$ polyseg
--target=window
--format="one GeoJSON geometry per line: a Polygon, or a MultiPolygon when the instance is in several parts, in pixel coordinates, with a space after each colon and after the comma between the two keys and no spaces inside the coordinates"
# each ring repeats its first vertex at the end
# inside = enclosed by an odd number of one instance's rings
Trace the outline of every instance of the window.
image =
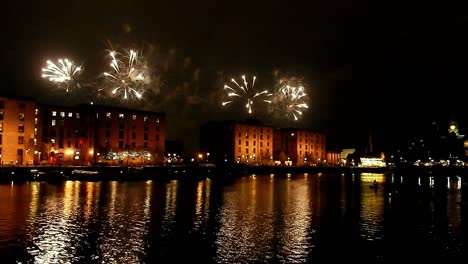
{"type": "Polygon", "coordinates": [[[124,131],[119,131],[119,139],[123,139],[124,137],[124,131]]]}
{"type": "Polygon", "coordinates": [[[263,147],[263,142],[260,142],[260,147],[263,147]]]}
{"type": "Polygon", "coordinates": [[[80,119],[80,113],[76,113],[76,115],[75,113],[76,119],[80,119]]]}
{"type": "Polygon", "coordinates": [[[63,112],[60,112],[60,115],[62,118],[65,117],[65,112],[61,111],[63,112]]]}
{"type": "Polygon", "coordinates": [[[253,138],[256,138],[256,134],[255,135],[254,133],[253,138]]]}
{"type": "Polygon", "coordinates": [[[144,142],[144,148],[148,148],[148,142],[144,142]]]}
{"type": "Polygon", "coordinates": [[[144,123],[144,131],[148,131],[148,123],[144,123]]]}
{"type": "Polygon", "coordinates": [[[269,146],[269,142],[267,142],[267,146],[269,146]]]}
{"type": "Polygon", "coordinates": [[[22,136],[18,136],[18,144],[23,144],[24,142],[24,137],[22,136]]]}
{"type": "Polygon", "coordinates": [[[111,118],[111,113],[109,112],[107,112],[106,115],[107,118],[111,118]]]}
{"type": "Polygon", "coordinates": [[[37,125],[38,124],[38,120],[37,116],[34,120],[34,124],[37,125]]]}
{"type": "Polygon", "coordinates": [[[19,121],[24,121],[25,115],[24,113],[19,113],[19,121]]]}
{"type": "Polygon", "coordinates": [[[238,145],[241,145],[241,140],[239,138],[238,142],[238,145]]]}
{"type": "Polygon", "coordinates": [[[71,117],[69,118],[73,117],[73,113],[71,112],[69,112],[68,115],[68,117],[71,117]]]}
{"type": "Polygon", "coordinates": [[[249,143],[250,142],[246,141],[245,144],[245,146],[249,146],[248,142],[249,143]]]}
{"type": "Polygon", "coordinates": [[[148,117],[146,116],[144,116],[143,120],[144,122],[148,122],[148,117]]]}
{"type": "Polygon", "coordinates": [[[263,135],[260,135],[260,140],[263,140],[263,135]]]}
{"type": "Polygon", "coordinates": [[[132,115],[132,120],[136,120],[137,119],[137,115],[132,115]]]}
{"type": "Polygon", "coordinates": [[[54,126],[56,126],[56,120],[54,119],[51,120],[51,125],[54,126]]]}
{"type": "Polygon", "coordinates": [[[96,113],[96,119],[100,118],[99,117],[99,113],[96,113]]]}
{"type": "Polygon", "coordinates": [[[0,122],[0,132],[3,132],[3,122],[0,122]]]}
{"type": "Polygon", "coordinates": [[[4,109],[4,101],[0,101],[0,109],[4,109]]]}
{"type": "Polygon", "coordinates": [[[254,148],[253,151],[253,153],[256,153],[256,148],[254,148]]]}
{"type": "Polygon", "coordinates": [[[119,148],[122,149],[123,149],[123,144],[124,146],[123,141],[119,141],[118,145],[119,143],[119,148]]]}
{"type": "Polygon", "coordinates": [[[160,119],[158,118],[156,118],[156,123],[160,123],[160,119]]]}
{"type": "Polygon", "coordinates": [[[308,145],[305,145],[305,150],[309,149],[308,148],[308,145]]]}
{"type": "Polygon", "coordinates": [[[109,138],[111,133],[110,134],[110,130],[106,130],[105,135],[108,139],[109,138]]]}
{"type": "Polygon", "coordinates": [[[125,127],[124,122],[119,122],[119,129],[123,130],[125,127]]]}
{"type": "Polygon", "coordinates": [[[263,129],[261,127],[260,132],[261,133],[263,133],[263,129]]]}
{"type": "Polygon", "coordinates": [[[246,150],[246,154],[250,153],[249,152],[247,147],[246,150]]]}
{"type": "Polygon", "coordinates": [[[64,122],[66,121],[62,120],[59,120],[61,128],[62,127],[64,127],[64,122]]]}
{"type": "Polygon", "coordinates": [[[134,132],[132,132],[132,139],[136,139],[136,133],[134,132]]]}
{"type": "Polygon", "coordinates": [[[124,118],[124,114],[120,113],[119,114],[119,118],[123,119],[124,118]]]}
{"type": "Polygon", "coordinates": [[[18,127],[18,132],[20,133],[24,133],[24,124],[20,124],[18,127]]]}
{"type": "Polygon", "coordinates": [[[238,150],[239,154],[241,151],[241,147],[239,147],[238,150]]]}
{"type": "Polygon", "coordinates": [[[253,141],[253,145],[256,146],[256,141],[253,141]]]}
{"type": "Polygon", "coordinates": [[[38,145],[37,144],[37,139],[35,137],[33,141],[34,142],[34,146],[38,145]]]}
{"type": "Polygon", "coordinates": [[[2,111],[0,111],[0,120],[3,120],[4,118],[4,112],[2,111]]]}
{"type": "Polygon", "coordinates": [[[2,134],[0,134],[0,145],[2,145],[2,134]]]}
{"type": "Polygon", "coordinates": [[[156,141],[159,141],[160,139],[160,138],[159,134],[156,134],[156,141]]]}
{"type": "Polygon", "coordinates": [[[246,138],[247,140],[248,138],[248,134],[247,132],[245,136],[246,138]]]}
{"type": "Polygon", "coordinates": [[[37,109],[35,109],[35,115],[37,116],[39,114],[39,110],[37,109]]]}
{"type": "Polygon", "coordinates": [[[34,128],[34,135],[38,135],[37,134],[38,129],[36,128],[34,128]]]}
{"type": "Polygon", "coordinates": [[[145,141],[148,140],[148,133],[144,133],[144,139],[145,141]]]}
{"type": "Polygon", "coordinates": [[[56,117],[55,116],[57,115],[57,112],[56,111],[52,111],[52,116],[56,117]]]}

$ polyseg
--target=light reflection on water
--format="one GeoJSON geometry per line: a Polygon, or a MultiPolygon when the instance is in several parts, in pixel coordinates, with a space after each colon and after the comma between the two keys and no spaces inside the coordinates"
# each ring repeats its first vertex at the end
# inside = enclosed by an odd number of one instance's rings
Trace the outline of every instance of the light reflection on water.
{"type": "Polygon", "coordinates": [[[464,254],[463,238],[466,232],[461,219],[467,214],[467,195],[462,195],[466,185],[460,176],[446,178],[432,175],[428,177],[403,177],[394,175],[364,174],[353,175],[302,174],[292,175],[252,175],[223,182],[208,179],[199,181],[84,182],[70,181],[62,184],[32,183],[12,185],[0,185],[0,254],[12,262],[31,263],[132,263],[173,262],[189,257],[193,261],[207,263],[244,262],[303,263],[322,258],[332,258],[353,250],[359,259],[399,261],[404,258],[394,252],[412,253],[404,248],[416,243],[446,256],[457,257],[464,254]],[[375,180],[380,188],[369,188],[375,180]]]}

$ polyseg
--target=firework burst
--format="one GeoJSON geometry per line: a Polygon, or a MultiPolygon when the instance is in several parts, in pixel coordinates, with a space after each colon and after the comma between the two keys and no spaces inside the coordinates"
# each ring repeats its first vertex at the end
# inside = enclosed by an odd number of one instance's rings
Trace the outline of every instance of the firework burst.
{"type": "Polygon", "coordinates": [[[267,91],[269,90],[264,90],[260,92],[255,90],[255,86],[256,76],[253,77],[250,86],[246,79],[245,75],[242,75],[243,82],[239,83],[233,77],[231,80],[232,83],[235,84],[230,86],[226,84],[224,85],[224,89],[227,93],[228,100],[222,102],[222,107],[232,103],[237,100],[241,100],[246,103],[245,106],[249,114],[252,114],[254,102],[260,102],[271,103],[270,97],[273,95],[267,91]]]}
{"type": "Polygon", "coordinates": [[[131,96],[138,99],[142,98],[145,85],[149,80],[149,79],[146,73],[146,67],[138,55],[138,52],[130,50],[123,55],[112,50],[109,54],[111,61],[110,65],[113,71],[109,72],[104,72],[104,75],[111,86],[112,95],[121,95],[124,100],[128,100],[131,96]]]}
{"type": "Polygon", "coordinates": [[[302,115],[304,110],[308,108],[307,99],[307,95],[304,88],[303,84],[291,85],[287,82],[280,81],[279,86],[274,97],[273,103],[275,110],[289,118],[291,118],[295,121],[299,120],[302,115]]]}
{"type": "Polygon", "coordinates": [[[48,59],[46,68],[42,68],[42,77],[47,79],[51,82],[55,83],[60,88],[64,88],[68,93],[72,88],[76,87],[80,88],[80,83],[79,85],[78,79],[83,69],[79,66],[76,66],[74,62],[70,60],[66,59],[59,59],[57,64],[49,60],[48,59]]]}

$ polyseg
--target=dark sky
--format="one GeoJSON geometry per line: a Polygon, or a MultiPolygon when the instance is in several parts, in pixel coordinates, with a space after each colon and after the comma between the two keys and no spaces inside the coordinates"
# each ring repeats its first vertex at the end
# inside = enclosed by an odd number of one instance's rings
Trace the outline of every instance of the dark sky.
{"type": "Polygon", "coordinates": [[[330,146],[364,148],[371,129],[378,149],[387,149],[406,136],[419,133],[425,125],[439,118],[444,122],[456,117],[462,125],[467,118],[465,89],[468,85],[468,10],[449,1],[432,4],[427,1],[347,1],[343,0],[279,1],[178,1],[95,1],[81,0],[77,1],[26,1],[8,4],[3,10],[3,56],[2,77],[8,85],[2,88],[19,95],[33,96],[45,100],[50,99],[50,89],[40,77],[40,70],[46,59],[65,56],[81,60],[89,71],[101,72],[105,64],[104,56],[110,42],[120,46],[135,44],[157,48],[160,60],[164,61],[166,78],[164,91],[170,99],[158,99],[156,110],[165,111],[173,124],[169,130],[169,138],[182,138],[190,150],[197,148],[195,140],[190,140],[191,135],[198,132],[198,125],[205,120],[232,117],[236,112],[223,116],[216,100],[224,78],[247,72],[258,75],[265,80],[272,79],[271,73],[276,70],[292,75],[299,75],[307,79],[311,107],[298,126],[322,130],[328,134],[330,146]]]}

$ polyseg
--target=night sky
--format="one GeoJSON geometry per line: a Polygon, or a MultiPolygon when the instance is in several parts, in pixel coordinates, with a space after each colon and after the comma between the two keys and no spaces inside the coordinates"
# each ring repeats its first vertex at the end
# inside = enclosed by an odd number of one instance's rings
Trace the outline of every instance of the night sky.
{"type": "MultiPolygon", "coordinates": [[[[230,118],[244,119],[246,113],[220,108],[219,94],[225,80],[243,73],[256,74],[265,85],[273,78],[273,72],[303,77],[307,82],[311,108],[297,126],[320,130],[328,134],[329,147],[364,149],[370,130],[373,135],[376,150],[386,150],[408,136],[420,133],[434,120],[445,122],[454,117],[463,126],[467,116],[465,91],[468,86],[468,9],[444,1],[432,5],[427,1],[392,1],[384,4],[379,1],[344,0],[296,1],[158,1],[81,1],[34,1],[8,4],[3,10],[2,77],[5,81],[1,92],[8,94],[35,97],[44,102],[65,102],[62,96],[40,77],[40,70],[47,59],[66,57],[82,62],[88,74],[96,75],[106,69],[105,50],[111,46],[134,47],[150,52],[164,75],[160,88],[153,88],[156,93],[154,101],[146,102],[144,108],[167,112],[169,120],[169,138],[183,140],[189,151],[197,149],[199,124],[208,120],[230,118]]],[[[67,95],[69,103],[84,100],[81,93],[67,95]]]]}

